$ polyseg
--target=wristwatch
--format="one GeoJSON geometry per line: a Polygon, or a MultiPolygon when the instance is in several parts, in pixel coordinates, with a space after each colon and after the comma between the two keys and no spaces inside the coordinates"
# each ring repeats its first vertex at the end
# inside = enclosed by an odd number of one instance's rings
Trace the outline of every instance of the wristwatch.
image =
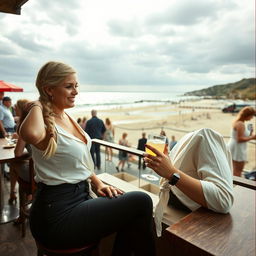
{"type": "Polygon", "coordinates": [[[179,173],[174,173],[171,177],[169,181],[169,184],[172,185],[176,185],[180,178],[180,177],[179,173]]]}

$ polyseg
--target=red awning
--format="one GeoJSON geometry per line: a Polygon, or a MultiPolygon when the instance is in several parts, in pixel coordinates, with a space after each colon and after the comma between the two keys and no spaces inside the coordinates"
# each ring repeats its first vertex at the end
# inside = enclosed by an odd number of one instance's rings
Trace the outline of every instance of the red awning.
{"type": "Polygon", "coordinates": [[[23,92],[23,88],[17,86],[3,81],[4,80],[0,80],[0,92],[23,92]]]}

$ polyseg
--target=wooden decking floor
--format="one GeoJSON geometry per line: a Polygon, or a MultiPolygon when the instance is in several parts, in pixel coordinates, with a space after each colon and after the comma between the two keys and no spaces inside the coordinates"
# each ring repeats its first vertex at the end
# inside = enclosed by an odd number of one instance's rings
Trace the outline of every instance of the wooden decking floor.
{"type": "MultiPolygon", "coordinates": [[[[36,256],[37,254],[36,246],[33,238],[30,231],[28,222],[25,224],[27,224],[26,235],[23,239],[21,236],[21,229],[20,225],[16,226],[12,222],[4,224],[0,224],[0,255],[3,256],[36,256]]],[[[10,182],[5,179],[4,180],[4,188],[5,192],[4,194],[4,198],[5,204],[8,200],[9,194],[9,186],[10,182]]]]}

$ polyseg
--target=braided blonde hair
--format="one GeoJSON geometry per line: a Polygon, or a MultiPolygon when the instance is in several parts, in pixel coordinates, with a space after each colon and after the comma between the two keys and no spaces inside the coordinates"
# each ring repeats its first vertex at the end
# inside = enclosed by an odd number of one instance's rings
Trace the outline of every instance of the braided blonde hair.
{"type": "Polygon", "coordinates": [[[38,90],[40,95],[39,99],[43,107],[43,115],[44,121],[46,128],[46,130],[50,137],[47,148],[45,150],[43,155],[45,158],[49,158],[55,154],[57,148],[57,144],[54,137],[55,131],[55,123],[53,115],[52,103],[52,99],[46,92],[45,87],[50,86],[54,87],[60,85],[65,79],[69,75],[76,73],[74,69],[66,64],[59,62],[50,61],[41,67],[38,73],[36,81],[36,86],[38,90]]]}

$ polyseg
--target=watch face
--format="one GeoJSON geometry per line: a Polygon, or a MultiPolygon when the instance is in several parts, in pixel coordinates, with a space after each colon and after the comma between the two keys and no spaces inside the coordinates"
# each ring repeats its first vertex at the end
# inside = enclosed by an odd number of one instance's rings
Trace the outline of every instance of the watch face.
{"type": "Polygon", "coordinates": [[[174,173],[171,178],[169,182],[169,184],[173,185],[177,184],[178,180],[179,182],[180,176],[178,173],[174,173]]]}

